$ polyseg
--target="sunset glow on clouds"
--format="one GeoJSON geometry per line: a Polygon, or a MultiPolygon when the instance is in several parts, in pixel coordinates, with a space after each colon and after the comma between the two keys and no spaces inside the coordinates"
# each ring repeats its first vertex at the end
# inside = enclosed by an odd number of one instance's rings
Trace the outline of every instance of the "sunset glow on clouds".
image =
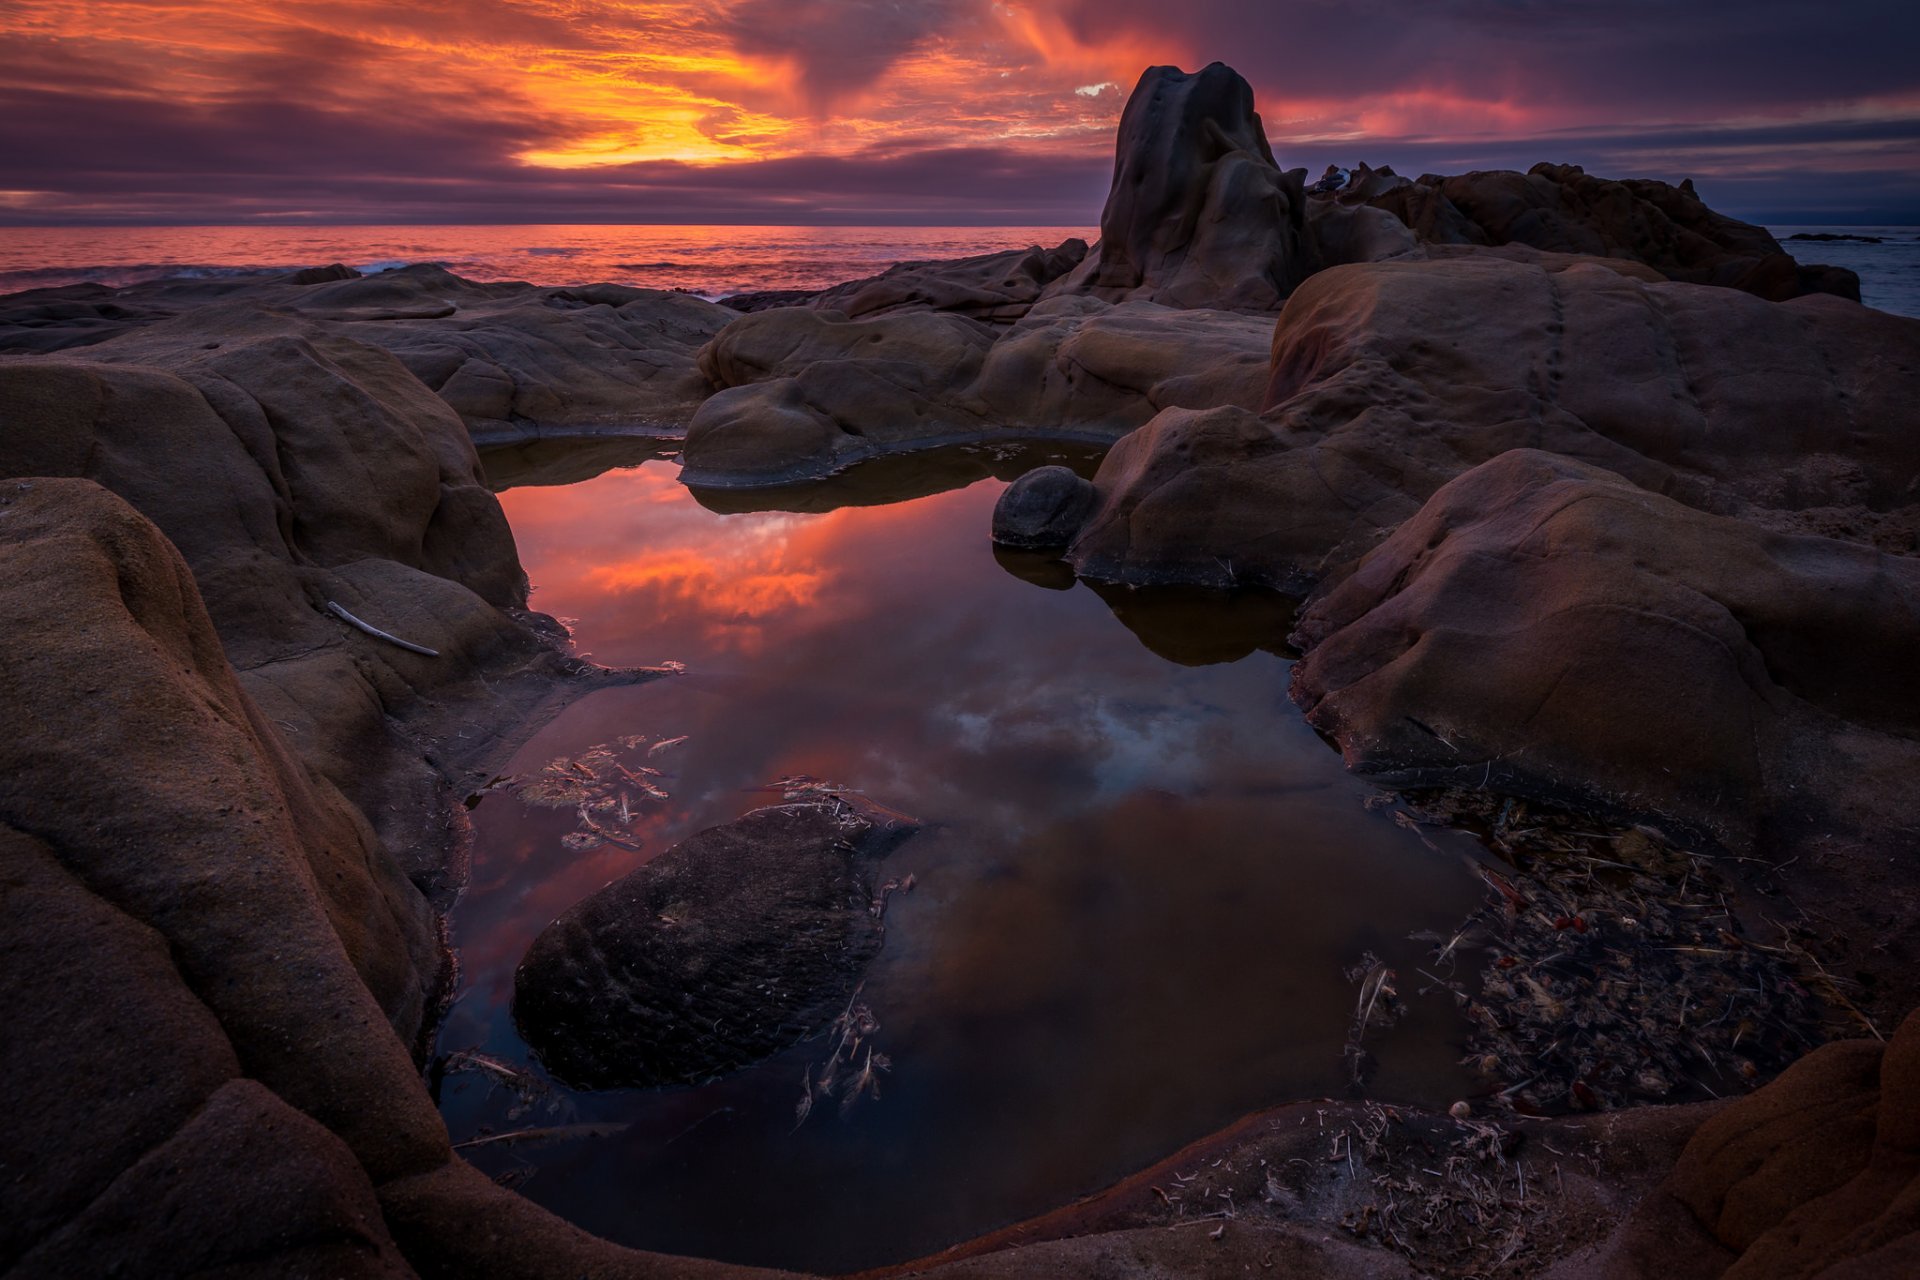
{"type": "Polygon", "coordinates": [[[1612,0],[1007,0],[287,0],[10,0],[0,14],[0,220],[753,221],[1087,222],[1098,211],[1123,98],[1146,65],[1227,60],[1252,81],[1277,154],[1288,165],[1369,160],[1416,172],[1569,160],[1605,170],[1714,178],[1773,203],[1920,205],[1920,20],[1911,4],[1612,0]]]}

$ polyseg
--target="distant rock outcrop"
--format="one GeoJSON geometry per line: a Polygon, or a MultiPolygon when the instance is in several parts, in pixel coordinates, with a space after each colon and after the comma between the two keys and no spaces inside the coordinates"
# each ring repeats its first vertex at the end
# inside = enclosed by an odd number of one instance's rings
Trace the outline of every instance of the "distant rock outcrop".
{"type": "Polygon", "coordinates": [[[907,262],[895,265],[879,275],[838,285],[788,300],[820,310],[836,311],[856,320],[917,310],[946,312],[995,324],[1010,324],[1025,316],[1047,287],[1080,264],[1089,250],[1084,240],[1068,239],[1055,248],[1030,247],[959,259],[907,262]]]}
{"type": "Polygon", "coordinates": [[[177,328],[242,335],[279,327],[296,318],[316,330],[388,350],[461,416],[476,444],[518,443],[546,435],[617,431],[676,435],[708,390],[694,367],[694,353],[738,313],[686,294],[605,284],[547,288],[517,282],[483,283],[460,278],[437,266],[418,265],[365,275],[337,265],[278,277],[156,281],[115,290],[91,285],[28,292],[0,299],[0,352],[52,352],[88,348],[177,320],[177,328]]]}
{"type": "Polygon", "coordinates": [[[1360,165],[1345,191],[1318,204],[1364,205],[1393,213],[1424,242],[1445,245],[1523,245],[1550,252],[1626,259],[1652,266],[1671,280],[1735,288],[1777,301],[1821,291],[1859,301],[1859,278],[1847,269],[1797,263],[1766,230],[1713,211],[1700,199],[1690,179],[1676,186],[1650,179],[1610,180],[1589,175],[1579,166],[1541,163],[1524,174],[1513,171],[1478,171],[1451,177],[1425,175],[1414,181],[1360,165]]]}

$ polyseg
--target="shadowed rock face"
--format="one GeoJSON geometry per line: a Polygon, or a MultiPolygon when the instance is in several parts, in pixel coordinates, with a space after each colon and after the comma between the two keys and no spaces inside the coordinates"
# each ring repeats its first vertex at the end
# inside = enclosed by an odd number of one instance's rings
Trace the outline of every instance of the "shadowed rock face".
{"type": "Polygon", "coordinates": [[[1281,302],[1308,270],[1304,245],[1303,170],[1283,174],[1275,163],[1245,79],[1217,61],[1191,75],[1169,65],[1146,69],[1124,108],[1117,141],[1114,178],[1101,219],[1101,240],[1083,264],[1050,292],[1085,292],[1109,301],[1137,298],[1185,307],[1270,310],[1281,302]]]}
{"type": "Polygon", "coordinates": [[[521,1032],[553,1073],[580,1087],[649,1086],[702,1081],[752,1063],[824,1027],[846,1006],[864,969],[878,953],[884,938],[872,865],[918,827],[913,821],[854,797],[830,796],[761,809],[691,837],[659,858],[578,903],[538,936],[516,973],[514,1014],[521,1032]]]}
{"type": "Polygon", "coordinates": [[[1338,741],[1351,767],[1371,774],[1488,785],[1633,814],[1664,814],[1744,847],[1762,826],[1788,829],[1858,813],[1885,779],[1920,767],[1920,679],[1906,658],[1920,640],[1920,561],[1828,539],[1770,533],[1746,522],[1707,515],[1641,489],[1608,471],[1536,450],[1512,450],[1452,481],[1303,613],[1294,637],[1307,656],[1295,667],[1294,694],[1314,725],[1338,741]]]}
{"type": "MultiPolygon", "coordinates": [[[[314,784],[233,676],[185,563],[149,520],[89,480],[0,480],[0,615],[10,647],[0,686],[13,726],[0,748],[0,910],[4,915],[4,1063],[15,1079],[58,1086],[61,1104],[27,1108],[2,1139],[11,1183],[0,1239],[0,1265],[40,1257],[39,1274],[106,1274],[105,1258],[153,1256],[153,1203],[131,1215],[124,1187],[171,1195],[180,1173],[216,1204],[199,1221],[241,1224],[252,1211],[272,1217],[279,1240],[301,1213],[335,1217],[336,1239],[369,1244],[368,1275],[386,1237],[376,1218],[342,1226],[373,1199],[360,1163],[385,1178],[446,1159],[445,1137],[390,1021],[416,1031],[437,964],[427,910],[340,796],[314,784]],[[134,1164],[165,1143],[178,1163],[166,1173],[134,1164]],[[262,1178],[261,1142],[286,1164],[277,1181],[262,1178]]],[[[218,1237],[190,1242],[219,1261],[218,1237]]]]}
{"type": "Polygon", "coordinates": [[[0,351],[47,353],[84,348],[89,358],[119,359],[97,345],[186,317],[172,328],[194,334],[252,336],[303,321],[303,331],[386,348],[462,417],[477,442],[511,443],[548,434],[611,429],[677,432],[708,389],[694,368],[694,354],[737,313],[688,295],[605,284],[549,289],[516,282],[484,283],[466,280],[435,266],[418,265],[363,277],[346,268],[220,281],[163,280],[112,290],[94,284],[27,292],[0,299],[0,351]]]}
{"type": "Polygon", "coordinates": [[[699,367],[716,389],[689,424],[684,457],[690,483],[764,483],[824,473],[880,453],[996,434],[1072,434],[1108,440],[1146,421],[1162,407],[1257,403],[1264,382],[1270,326],[1266,320],[1216,311],[1176,310],[1140,301],[1113,306],[1089,297],[1062,296],[1041,301],[1009,328],[994,328],[955,314],[907,310],[854,321],[837,312],[784,308],[742,316],[700,351],[699,367]]]}
{"type": "Polygon", "coordinates": [[[991,535],[997,545],[1019,549],[1058,549],[1067,546],[1093,506],[1094,492],[1091,483],[1068,468],[1048,465],[1029,472],[1009,486],[996,504],[991,535]]]}
{"type": "Polygon", "coordinates": [[[1114,447],[1095,479],[1099,501],[1068,557],[1087,576],[1135,582],[1251,580],[1303,592],[1336,566],[1371,548],[1450,478],[1511,448],[1536,447],[1603,466],[1646,488],[1704,510],[1756,519],[1775,529],[1827,534],[1908,552],[1920,523],[1920,438],[1909,407],[1920,394],[1920,324],[1820,295],[1775,305],[1732,291],[1646,280],[1639,265],[1553,255],[1512,262],[1487,253],[1452,260],[1378,263],[1337,267],[1314,276],[1293,296],[1275,329],[1265,410],[1166,411],[1114,447]]]}
{"type": "Polygon", "coordinates": [[[1665,1182],[1641,1204],[1594,1260],[1552,1273],[1556,1280],[1625,1280],[1669,1272],[1670,1261],[1685,1259],[1684,1278],[1725,1276],[1730,1280],[1800,1280],[1906,1276],[1920,1271],[1920,1017],[1911,1014],[1887,1043],[1855,1039],[1818,1048],[1762,1089],[1716,1113],[1694,1133],[1665,1182]]]}
{"type": "Polygon", "coordinates": [[[1611,180],[1588,175],[1580,166],[1542,164],[1527,171],[1479,171],[1451,177],[1426,175],[1415,181],[1362,165],[1338,199],[1315,204],[1365,205],[1392,213],[1426,243],[1460,245],[1523,244],[1543,251],[1628,259],[1652,266],[1669,279],[1735,288],[1777,301],[1822,291],[1859,302],[1859,278],[1847,269],[1797,263],[1765,229],[1719,214],[1700,200],[1689,179],[1677,187],[1651,179],[1611,180]]]}
{"type": "MultiPolygon", "coordinates": [[[[226,651],[247,689],[316,775],[370,818],[380,842],[423,892],[442,897],[453,887],[457,797],[425,755],[445,755],[412,735],[438,732],[429,722],[436,697],[467,697],[476,670],[505,685],[520,671],[539,682],[566,675],[570,665],[512,615],[526,603],[526,581],[497,502],[481,483],[477,458],[459,419],[385,351],[284,321],[191,329],[173,320],[89,349],[94,360],[19,361],[0,365],[0,476],[84,476],[120,494],[158,525],[188,559],[226,651]],[[430,659],[361,635],[324,611],[330,600],[383,629],[440,652],[430,659]]],[[[438,946],[432,919],[418,903],[415,948],[428,954],[438,946]]],[[[410,1037],[423,1011],[418,1006],[395,1022],[410,1037]]]]}
{"type": "Polygon", "coordinates": [[[0,751],[0,1070],[41,1095],[0,1131],[0,1162],[8,1171],[7,1212],[0,1216],[0,1269],[23,1276],[223,1274],[382,1277],[455,1274],[742,1275],[741,1269],[634,1253],[593,1239],[458,1162],[403,1039],[418,1030],[423,982],[439,961],[430,916],[359,815],[289,750],[228,663],[189,566],[150,519],[87,479],[0,479],[0,627],[9,641],[0,694],[13,719],[0,751]]]}

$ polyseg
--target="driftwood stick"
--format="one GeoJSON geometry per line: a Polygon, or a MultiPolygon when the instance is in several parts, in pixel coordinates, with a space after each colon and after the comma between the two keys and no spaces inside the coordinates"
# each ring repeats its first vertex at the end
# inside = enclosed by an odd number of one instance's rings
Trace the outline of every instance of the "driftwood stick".
{"type": "Polygon", "coordinates": [[[325,603],[327,611],[354,627],[367,634],[414,653],[429,657],[439,657],[438,651],[405,640],[374,627],[352,614],[337,602],[329,600],[325,603]]]}

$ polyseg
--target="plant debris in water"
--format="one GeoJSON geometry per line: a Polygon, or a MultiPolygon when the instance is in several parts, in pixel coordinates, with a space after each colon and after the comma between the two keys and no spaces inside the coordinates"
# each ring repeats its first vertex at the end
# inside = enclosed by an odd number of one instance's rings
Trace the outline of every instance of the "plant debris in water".
{"type": "Polygon", "coordinates": [[[607,844],[633,850],[641,849],[641,841],[629,831],[648,803],[663,803],[672,797],[660,784],[667,776],[643,761],[688,741],[685,736],[657,740],[648,735],[627,735],[575,755],[552,760],[532,777],[510,782],[521,801],[530,806],[575,810],[577,827],[560,839],[565,848],[579,853],[607,844]]]}
{"type": "Polygon", "coordinates": [[[880,1099],[880,1074],[892,1071],[891,1058],[875,1049],[872,1040],[881,1027],[870,1006],[859,999],[865,984],[857,986],[848,1004],[827,1031],[833,1045],[828,1058],[818,1073],[810,1062],[803,1074],[803,1094],[795,1108],[795,1131],[808,1120],[816,1100],[839,1096],[839,1111],[844,1120],[866,1096],[880,1099]]]}
{"type": "Polygon", "coordinates": [[[1358,965],[1344,972],[1348,982],[1360,984],[1354,1019],[1350,1027],[1344,1053],[1351,1082],[1357,1087],[1364,1084],[1374,1065],[1374,1059],[1363,1047],[1364,1037],[1370,1028],[1388,1029],[1397,1022],[1404,1011],[1394,984],[1396,973],[1371,952],[1365,952],[1358,965]]]}
{"type": "Polygon", "coordinates": [[[862,794],[859,789],[806,774],[794,774],[783,776],[763,785],[746,789],[750,791],[777,793],[784,799],[790,801],[842,794],[862,794]]]}
{"type": "Polygon", "coordinates": [[[532,1072],[474,1049],[462,1049],[447,1055],[439,1067],[443,1076],[475,1073],[487,1078],[489,1090],[504,1088],[513,1099],[505,1117],[510,1121],[518,1121],[539,1109],[549,1116],[560,1112],[564,1103],[548,1084],[532,1072]]]}
{"type": "Polygon", "coordinates": [[[1412,796],[1408,804],[1420,821],[1478,827],[1511,871],[1477,868],[1491,891],[1484,905],[1449,936],[1414,935],[1434,945],[1426,990],[1449,991],[1470,1022],[1465,1062],[1483,1077],[1501,1105],[1532,1113],[1607,1109],[1638,1101],[1674,1101],[1698,1090],[1714,1096],[1758,1085],[1819,1042],[1825,1006],[1797,976],[1805,954],[1750,940],[1726,903],[1729,887],[1709,857],[1685,852],[1646,830],[1599,831],[1590,820],[1483,793],[1445,793],[1412,796]],[[1476,992],[1452,976],[1464,950],[1485,956],[1476,992]]]}

